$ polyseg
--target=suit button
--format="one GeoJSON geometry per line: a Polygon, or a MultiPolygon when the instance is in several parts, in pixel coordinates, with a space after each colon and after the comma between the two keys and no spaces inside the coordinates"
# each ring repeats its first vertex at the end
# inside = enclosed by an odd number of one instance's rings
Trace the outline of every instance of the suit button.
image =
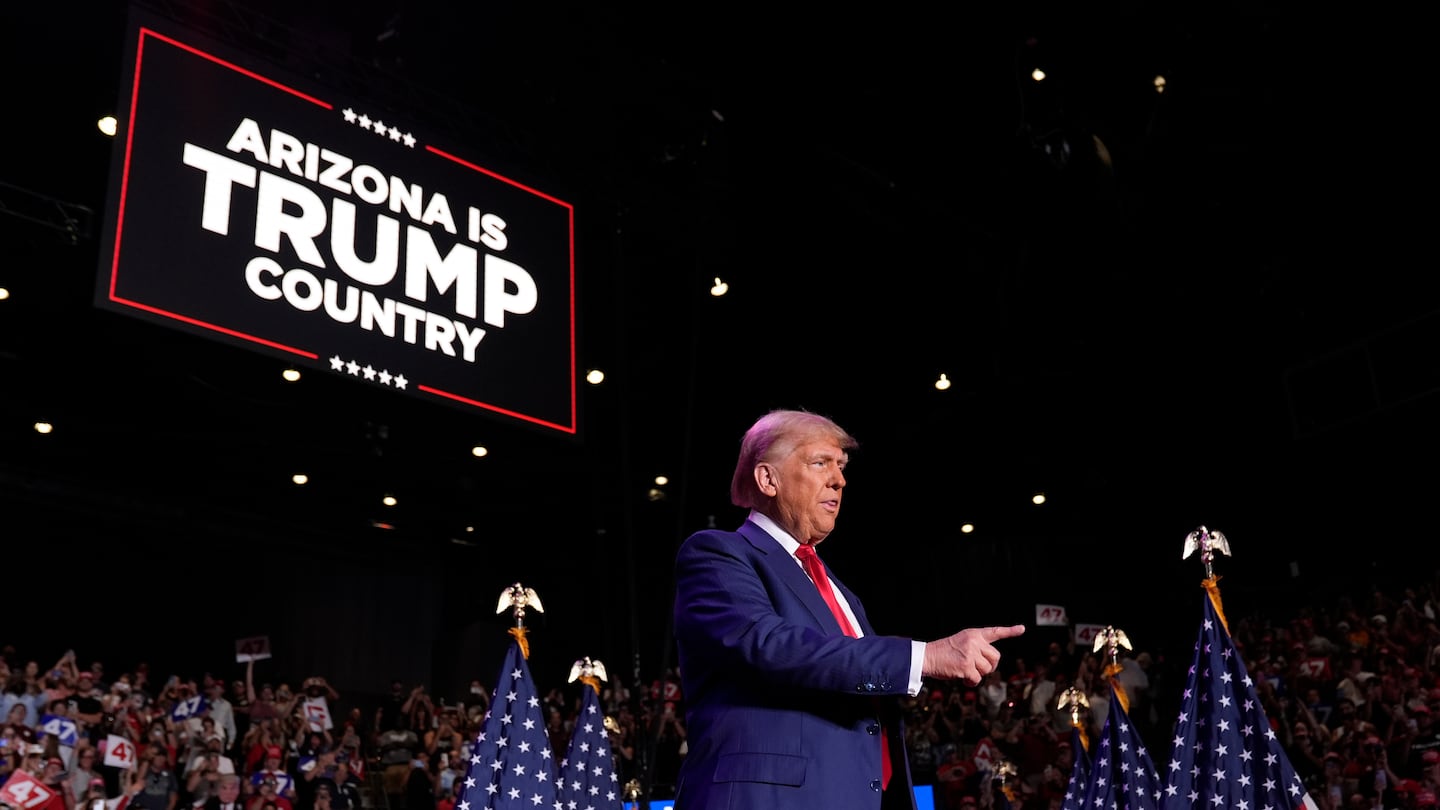
{"type": "Polygon", "coordinates": [[[866,728],[867,732],[871,735],[878,735],[880,728],[878,724],[871,724],[866,728]]]}
{"type": "Polygon", "coordinates": [[[870,781],[870,790],[878,792],[881,790],[881,783],[879,779],[875,779],[870,781]]]}

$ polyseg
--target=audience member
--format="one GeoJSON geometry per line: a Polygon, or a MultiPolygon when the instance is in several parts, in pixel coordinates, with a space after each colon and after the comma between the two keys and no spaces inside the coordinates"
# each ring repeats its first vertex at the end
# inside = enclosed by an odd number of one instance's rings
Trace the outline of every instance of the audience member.
{"type": "MultiPolygon", "coordinates": [[[[339,701],[320,674],[302,681],[303,694],[291,693],[282,678],[256,686],[256,662],[246,662],[244,678],[165,678],[142,663],[104,679],[105,665],[97,659],[81,670],[67,654],[46,669],[11,648],[0,661],[0,783],[19,769],[60,786],[70,799],[53,810],[91,810],[95,800],[126,801],[140,810],[357,810],[367,805],[364,767],[398,766],[399,782],[378,780],[395,810],[409,810],[413,777],[430,785],[429,810],[443,810],[454,798],[472,736],[489,702],[488,690],[476,679],[462,704],[435,709],[423,685],[407,688],[397,680],[390,692],[346,706],[328,735],[310,730],[295,711],[301,701],[323,696],[333,712],[339,701]],[[130,740],[141,753],[134,772],[103,765],[104,745],[111,734],[130,740]],[[37,730],[47,714],[75,721],[78,733],[73,750],[37,730]],[[179,701],[201,693],[206,707],[194,719],[175,721],[170,716],[179,701]],[[246,803],[246,781],[252,784],[247,808],[224,807],[227,784],[236,790],[228,804],[246,803]],[[377,733],[393,716],[405,731],[388,737],[377,733]],[[227,731],[225,702],[236,731],[227,731]]],[[[1440,631],[1434,587],[1366,593],[1360,608],[1350,599],[1298,607],[1293,617],[1232,617],[1231,624],[1267,716],[1283,739],[1291,764],[1324,810],[1430,810],[1440,785],[1440,631]]],[[[930,683],[907,706],[907,745],[914,782],[935,784],[937,808],[994,804],[975,758],[977,743],[1016,765],[1027,786],[1014,810],[1047,810],[1068,756],[1068,727],[1046,737],[1028,713],[1054,719],[1062,686],[1074,684],[1091,699],[1084,726],[1093,739],[1109,710],[1096,656],[1051,643],[1028,664],[1018,655],[975,687],[930,683]]],[[[619,783],[649,776],[654,798],[664,798],[672,765],[685,752],[684,719],[668,720],[647,679],[642,690],[614,684],[604,692],[604,705],[615,720],[609,736],[619,783]],[[639,766],[650,751],[650,770],[639,766]]],[[[1150,718],[1150,745],[1163,748],[1173,719],[1159,705],[1185,676],[1156,651],[1139,649],[1122,660],[1125,681],[1134,665],[1149,678],[1150,718]]],[[[576,707],[560,699],[552,721],[561,731],[573,724],[576,707]]],[[[1139,687],[1127,683],[1134,718],[1139,687]]]]}

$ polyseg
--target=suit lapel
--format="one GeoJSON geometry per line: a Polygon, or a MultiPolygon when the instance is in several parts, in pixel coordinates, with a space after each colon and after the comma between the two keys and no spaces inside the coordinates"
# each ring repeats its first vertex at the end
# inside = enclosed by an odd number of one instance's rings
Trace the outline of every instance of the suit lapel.
{"type": "MultiPolygon", "coordinates": [[[[841,628],[815,585],[797,562],[780,543],[757,525],[747,520],[739,529],[739,533],[746,538],[761,555],[761,563],[778,580],[786,585],[792,593],[806,608],[818,628],[829,634],[842,634],[841,628]]],[[[864,632],[870,634],[869,628],[858,611],[858,603],[849,591],[845,589],[845,596],[857,614],[864,632]]]]}

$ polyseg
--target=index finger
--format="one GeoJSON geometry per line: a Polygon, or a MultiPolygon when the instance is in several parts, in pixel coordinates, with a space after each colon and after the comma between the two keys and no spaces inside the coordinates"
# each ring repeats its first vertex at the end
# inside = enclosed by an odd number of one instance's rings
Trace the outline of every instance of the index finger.
{"type": "Polygon", "coordinates": [[[1009,626],[995,626],[984,628],[983,631],[987,640],[991,641],[1018,636],[1025,632],[1025,626],[1017,624],[1009,626]]]}

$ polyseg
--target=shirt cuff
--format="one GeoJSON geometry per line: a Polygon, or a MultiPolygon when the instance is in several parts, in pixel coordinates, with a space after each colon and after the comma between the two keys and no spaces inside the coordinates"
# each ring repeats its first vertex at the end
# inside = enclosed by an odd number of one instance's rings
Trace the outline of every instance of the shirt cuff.
{"type": "Polygon", "coordinates": [[[912,644],[909,681],[907,688],[907,694],[913,697],[919,695],[923,684],[923,668],[926,643],[921,641],[912,640],[912,644]]]}

